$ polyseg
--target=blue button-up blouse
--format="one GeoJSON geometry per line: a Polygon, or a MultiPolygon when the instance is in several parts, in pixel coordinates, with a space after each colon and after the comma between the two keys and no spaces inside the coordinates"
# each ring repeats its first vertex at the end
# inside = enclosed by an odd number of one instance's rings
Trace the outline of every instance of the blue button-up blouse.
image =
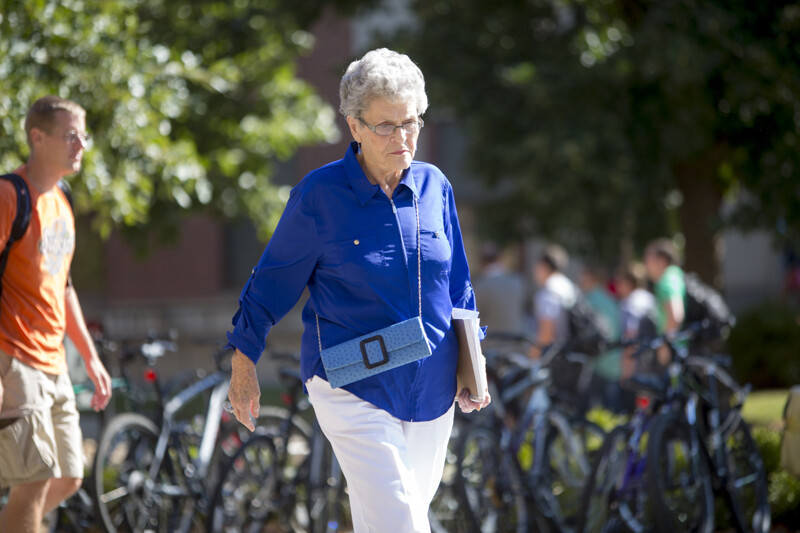
{"type": "Polygon", "coordinates": [[[475,302],[451,185],[438,167],[415,161],[404,175],[390,200],[377,185],[370,184],[357,160],[357,143],[352,143],[344,158],[311,172],[292,190],[288,204],[270,241],[240,295],[239,309],[233,318],[234,331],[227,334],[229,342],[256,363],[263,351],[267,333],[296,303],[307,285],[310,295],[302,314],[304,326],[301,348],[301,373],[304,381],[314,376],[327,378],[319,354],[319,340],[324,349],[418,315],[417,233],[414,197],[418,199],[420,222],[422,303],[422,320],[433,355],[350,384],[343,389],[405,421],[428,421],[441,416],[452,406],[456,392],[457,340],[450,323],[453,306],[475,310],[475,302]],[[319,316],[321,339],[317,337],[315,314],[319,316]]]}

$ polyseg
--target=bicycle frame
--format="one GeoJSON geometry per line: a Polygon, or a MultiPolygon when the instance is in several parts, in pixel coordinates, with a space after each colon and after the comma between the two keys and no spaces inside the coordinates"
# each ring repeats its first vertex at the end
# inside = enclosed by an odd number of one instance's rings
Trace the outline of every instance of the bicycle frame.
{"type": "Polygon", "coordinates": [[[229,388],[229,374],[222,372],[216,372],[193,384],[186,389],[178,393],[165,404],[161,429],[156,446],[154,459],[147,473],[150,480],[157,479],[158,473],[165,461],[170,445],[180,446],[178,440],[173,438],[175,434],[175,414],[193,399],[206,391],[211,390],[210,402],[207,409],[204,427],[197,459],[186,465],[181,465],[180,472],[187,481],[188,492],[178,485],[166,485],[162,487],[165,497],[192,497],[205,504],[207,494],[202,481],[206,479],[213,454],[221,423],[224,402],[229,388]]]}

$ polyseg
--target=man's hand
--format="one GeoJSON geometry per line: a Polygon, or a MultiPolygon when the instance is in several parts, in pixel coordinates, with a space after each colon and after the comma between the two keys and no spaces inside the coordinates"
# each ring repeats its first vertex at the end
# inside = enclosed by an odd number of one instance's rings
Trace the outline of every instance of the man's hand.
{"type": "Polygon", "coordinates": [[[488,406],[492,401],[487,389],[484,394],[485,398],[483,402],[481,403],[473,401],[470,397],[470,390],[464,387],[457,397],[457,399],[460,409],[465,413],[469,413],[475,410],[479,411],[483,408],[488,406]]]}
{"type": "Polygon", "coordinates": [[[97,355],[95,354],[84,361],[88,376],[94,385],[94,393],[91,400],[91,406],[96,412],[106,408],[111,398],[112,392],[110,376],[97,355]]]}
{"type": "Polygon", "coordinates": [[[251,431],[255,430],[253,419],[258,417],[260,404],[260,392],[255,365],[247,356],[237,349],[232,358],[232,366],[231,381],[228,396],[236,419],[251,431]]]}
{"type": "Polygon", "coordinates": [[[537,360],[541,357],[542,351],[542,349],[537,345],[532,345],[529,349],[528,353],[528,357],[532,360],[537,360]]]}

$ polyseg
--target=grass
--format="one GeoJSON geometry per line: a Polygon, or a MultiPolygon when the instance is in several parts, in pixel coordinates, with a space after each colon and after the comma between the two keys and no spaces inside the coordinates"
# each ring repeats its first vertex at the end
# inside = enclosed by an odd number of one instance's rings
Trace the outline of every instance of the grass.
{"type": "Polygon", "coordinates": [[[789,391],[785,389],[777,390],[765,390],[753,391],[747,398],[743,407],[743,416],[747,422],[753,425],[770,427],[776,429],[782,427],[783,413],[789,391]]]}

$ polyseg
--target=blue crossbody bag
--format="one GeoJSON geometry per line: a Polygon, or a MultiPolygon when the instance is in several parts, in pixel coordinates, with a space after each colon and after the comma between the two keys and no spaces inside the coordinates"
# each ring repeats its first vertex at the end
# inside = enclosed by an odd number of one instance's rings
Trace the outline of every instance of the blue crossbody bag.
{"type": "Polygon", "coordinates": [[[414,198],[417,228],[418,295],[419,305],[419,316],[403,321],[334,346],[323,349],[321,339],[318,314],[316,318],[316,324],[320,354],[330,386],[334,388],[340,387],[426,357],[432,354],[422,323],[421,278],[421,247],[419,209],[416,198],[414,198]]]}

